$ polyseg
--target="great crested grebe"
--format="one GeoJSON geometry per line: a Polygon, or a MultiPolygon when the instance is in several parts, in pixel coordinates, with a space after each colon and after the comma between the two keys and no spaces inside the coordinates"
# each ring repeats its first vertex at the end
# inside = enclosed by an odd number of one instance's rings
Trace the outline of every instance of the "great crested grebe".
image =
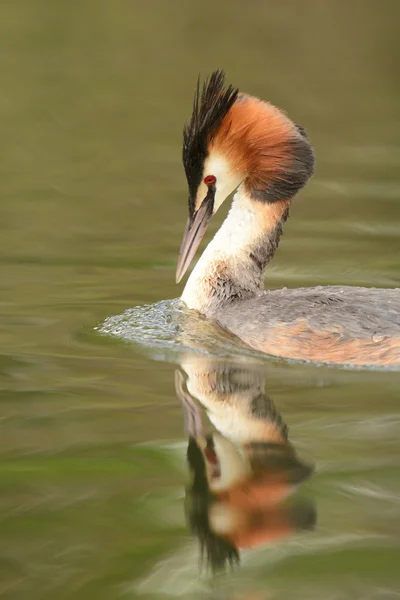
{"type": "Polygon", "coordinates": [[[228,216],[203,253],[188,280],[181,298],[187,307],[198,311],[233,333],[251,347],[267,354],[288,358],[330,363],[364,366],[400,366],[400,290],[334,286],[264,291],[264,270],[276,251],[293,198],[314,172],[314,153],[305,130],[291,121],[284,112],[270,104],[224,84],[224,73],[216,70],[204,83],[202,89],[197,85],[191,119],[185,126],[183,140],[183,161],[189,189],[189,216],[179,255],[176,277],[177,283],[181,280],[193,258],[211,219],[226,198],[237,188],[228,216]]]}
{"type": "Polygon", "coordinates": [[[212,360],[199,356],[187,356],[180,365],[187,376],[186,387],[181,371],[177,371],[175,381],[177,395],[182,401],[189,437],[187,456],[193,478],[191,487],[187,489],[188,518],[192,531],[200,541],[203,559],[215,571],[239,560],[239,549],[254,548],[282,540],[298,531],[313,529],[316,522],[316,510],[313,502],[304,498],[295,497],[288,501],[300,485],[313,475],[313,466],[300,460],[288,439],[288,430],[273,402],[265,393],[265,369],[257,365],[212,360]],[[203,426],[200,408],[196,400],[205,408],[209,419],[218,431],[207,434],[203,426]]]}

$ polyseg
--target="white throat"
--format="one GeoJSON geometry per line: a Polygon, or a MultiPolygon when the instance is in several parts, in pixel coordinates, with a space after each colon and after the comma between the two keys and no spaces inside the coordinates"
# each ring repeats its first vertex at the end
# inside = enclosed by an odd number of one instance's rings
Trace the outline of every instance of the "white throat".
{"type": "Polygon", "coordinates": [[[186,284],[181,298],[188,308],[197,310],[204,314],[209,314],[214,311],[215,295],[215,289],[221,286],[221,282],[229,280],[232,285],[244,290],[253,290],[252,296],[262,285],[262,273],[256,269],[250,257],[253,248],[258,244],[262,243],[265,233],[260,215],[255,209],[254,203],[244,191],[245,186],[241,185],[234,197],[231,208],[224,222],[204,251],[191,274],[186,284]]]}

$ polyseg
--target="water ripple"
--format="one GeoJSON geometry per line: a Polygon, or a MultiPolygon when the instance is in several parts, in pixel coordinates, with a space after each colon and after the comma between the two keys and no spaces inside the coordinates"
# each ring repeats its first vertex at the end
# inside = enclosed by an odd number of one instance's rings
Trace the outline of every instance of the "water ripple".
{"type": "Polygon", "coordinates": [[[121,314],[109,317],[101,324],[95,328],[99,333],[140,345],[141,351],[155,360],[168,361],[175,361],[185,352],[189,350],[216,357],[227,357],[248,356],[256,359],[260,355],[246,346],[236,337],[192,311],[187,310],[182,307],[179,299],[161,301],[154,304],[134,307],[126,310],[121,314]]]}

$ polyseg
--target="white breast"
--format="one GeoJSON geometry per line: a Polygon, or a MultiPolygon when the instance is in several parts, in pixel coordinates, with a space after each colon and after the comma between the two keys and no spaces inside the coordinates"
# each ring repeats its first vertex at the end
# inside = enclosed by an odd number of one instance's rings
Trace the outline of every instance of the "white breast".
{"type": "Polygon", "coordinates": [[[232,277],[240,280],[246,277],[246,270],[242,267],[248,262],[251,249],[264,234],[259,216],[254,209],[254,204],[250,202],[245,194],[242,185],[235,196],[230,210],[225,220],[215,236],[205,249],[190,276],[185,287],[181,298],[188,308],[197,310],[206,315],[213,300],[213,286],[217,280],[220,273],[226,268],[230,270],[232,277]]]}

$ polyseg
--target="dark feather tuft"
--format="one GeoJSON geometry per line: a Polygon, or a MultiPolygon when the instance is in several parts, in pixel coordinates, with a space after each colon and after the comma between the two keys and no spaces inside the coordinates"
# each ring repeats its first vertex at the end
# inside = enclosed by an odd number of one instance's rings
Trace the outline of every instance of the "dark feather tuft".
{"type": "Polygon", "coordinates": [[[204,81],[201,91],[199,77],[193,103],[193,111],[190,121],[185,124],[183,134],[183,148],[182,157],[189,188],[189,213],[193,214],[196,193],[201,181],[204,162],[207,156],[207,148],[209,140],[213,135],[237,98],[239,91],[230,85],[224,90],[225,75],[222,70],[216,70],[204,81]]]}
{"type": "Polygon", "coordinates": [[[239,556],[238,549],[224,537],[217,534],[211,529],[209,519],[209,512],[214,500],[209,488],[204,457],[194,438],[190,437],[187,452],[188,463],[193,476],[192,486],[186,490],[186,513],[192,533],[197,537],[200,543],[201,561],[202,565],[211,570],[214,574],[228,567],[233,567],[239,563],[239,556]]]}

